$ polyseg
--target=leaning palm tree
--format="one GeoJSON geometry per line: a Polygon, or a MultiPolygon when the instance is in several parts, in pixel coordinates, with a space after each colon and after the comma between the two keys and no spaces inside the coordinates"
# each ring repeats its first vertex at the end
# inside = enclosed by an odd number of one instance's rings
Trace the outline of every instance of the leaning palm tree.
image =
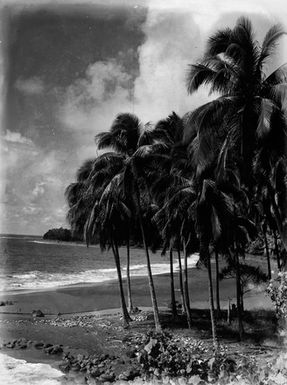
{"type": "Polygon", "coordinates": [[[131,217],[131,213],[119,193],[119,187],[120,179],[117,174],[105,188],[101,195],[100,200],[95,200],[95,202],[85,225],[85,239],[88,246],[99,233],[100,237],[100,245],[102,250],[104,250],[108,247],[111,247],[113,252],[118,278],[122,311],[123,315],[124,325],[127,326],[131,320],[126,305],[122,279],[119,251],[119,238],[120,230],[124,227],[131,217]]]}
{"type": "Polygon", "coordinates": [[[119,215],[123,216],[123,212],[126,212],[125,219],[127,221],[127,214],[128,210],[122,201],[115,201],[114,194],[114,187],[116,180],[112,180],[108,185],[106,175],[115,170],[115,164],[111,165],[109,161],[110,157],[108,153],[97,158],[84,162],[77,174],[77,182],[70,184],[66,190],[66,198],[69,205],[69,209],[67,217],[71,225],[73,231],[81,235],[85,238],[87,245],[100,238],[100,245],[103,251],[107,246],[112,248],[117,271],[124,324],[127,325],[131,319],[128,314],[126,306],[122,282],[120,263],[118,248],[118,241],[115,234],[117,229],[122,228],[124,224],[118,224],[119,220],[119,215]],[[95,190],[93,182],[96,176],[101,182],[99,188],[95,190]],[[107,193],[110,192],[110,197],[107,193]]]}
{"type": "MultiPolygon", "coordinates": [[[[141,125],[137,117],[131,114],[119,114],[115,120],[109,132],[101,133],[96,136],[96,139],[99,149],[103,149],[110,147],[115,151],[111,154],[111,164],[114,157],[117,163],[119,159],[119,168],[115,170],[115,174],[106,177],[112,179],[117,174],[121,174],[123,182],[121,186],[123,193],[128,204],[132,209],[136,216],[140,229],[146,257],[150,292],[154,315],[155,325],[156,330],[160,332],[161,328],[159,318],[159,314],[152,273],[150,258],[144,225],[143,215],[141,207],[141,190],[145,187],[141,176],[145,156],[153,152],[159,148],[159,144],[154,150],[151,145],[144,145],[144,141],[141,137],[141,125]]],[[[97,175],[94,179],[95,185],[98,186],[97,175]]]]}

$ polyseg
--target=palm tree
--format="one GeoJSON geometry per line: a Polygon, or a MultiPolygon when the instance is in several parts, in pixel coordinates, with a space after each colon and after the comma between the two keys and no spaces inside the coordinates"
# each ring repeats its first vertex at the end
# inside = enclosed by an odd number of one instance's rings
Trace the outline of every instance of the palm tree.
{"type": "Polygon", "coordinates": [[[119,251],[119,240],[120,230],[125,227],[131,216],[131,212],[120,195],[119,190],[120,179],[118,175],[116,175],[105,188],[101,195],[100,200],[96,199],[85,225],[85,239],[88,246],[98,233],[100,236],[100,246],[103,251],[107,246],[112,248],[117,271],[121,302],[124,324],[127,326],[131,320],[127,308],[125,300],[122,278],[119,251]]]}
{"type": "Polygon", "coordinates": [[[217,249],[215,247],[215,254],[216,272],[216,302],[217,314],[219,315],[221,311],[220,304],[220,298],[219,281],[219,254],[217,249]]]}
{"type": "Polygon", "coordinates": [[[198,190],[196,206],[196,223],[200,245],[200,259],[207,268],[208,272],[209,294],[210,312],[213,340],[214,348],[217,352],[218,346],[216,326],[214,313],[215,313],[213,289],[211,265],[211,259],[209,247],[211,243],[215,243],[221,240],[221,244],[227,243],[231,236],[231,230],[230,225],[233,220],[233,202],[230,196],[221,191],[215,181],[208,179],[204,179],[201,184],[197,187],[198,190]]]}
{"type": "Polygon", "coordinates": [[[170,281],[171,299],[171,303],[172,315],[175,320],[177,317],[177,310],[175,292],[174,278],[173,263],[173,251],[172,246],[169,251],[170,272],[170,281]]]}
{"type": "Polygon", "coordinates": [[[66,190],[65,194],[69,205],[69,209],[67,217],[71,225],[73,232],[84,235],[87,245],[94,241],[96,236],[100,236],[100,242],[101,248],[112,247],[118,278],[122,311],[125,326],[131,319],[128,314],[126,306],[123,288],[117,239],[115,235],[115,229],[118,219],[115,215],[118,213],[120,208],[125,208],[123,202],[117,202],[117,206],[115,206],[115,200],[111,203],[111,198],[106,194],[111,190],[114,196],[114,191],[110,188],[114,186],[110,183],[107,187],[104,183],[96,190],[91,182],[95,177],[95,173],[98,169],[98,178],[102,183],[103,177],[102,168],[103,164],[109,165],[109,154],[105,154],[95,159],[86,161],[80,168],[77,174],[77,182],[69,185],[66,190]],[[109,204],[104,203],[104,199],[109,201],[109,204]]]}
{"type": "MultiPolygon", "coordinates": [[[[191,148],[193,155],[197,160],[197,173],[201,174],[211,163],[217,163],[219,168],[226,165],[227,160],[235,161],[240,170],[240,181],[252,189],[252,181],[254,177],[251,171],[254,155],[259,153],[268,143],[276,148],[281,147],[281,154],[286,139],[285,120],[282,110],[286,87],[287,73],[287,65],[282,65],[269,76],[265,76],[266,65],[274,50],[278,40],[284,33],[280,26],[276,25],[270,28],[266,35],[261,46],[255,39],[250,21],[245,18],[240,18],[233,29],[228,28],[217,32],[209,39],[204,57],[198,64],[190,66],[187,79],[188,92],[193,94],[202,84],[210,85],[210,92],[219,92],[222,96],[200,107],[187,116],[186,133],[187,140],[193,139],[191,148]]],[[[276,189],[269,185],[273,208],[282,241],[287,249],[287,226],[285,226],[286,211],[279,210],[276,200],[276,189]]],[[[264,159],[270,159],[270,147],[269,152],[264,150],[264,159]]],[[[281,206],[286,208],[286,194],[285,199],[281,206]]]]}
{"type": "Polygon", "coordinates": [[[159,177],[153,186],[152,190],[156,200],[160,200],[165,193],[165,199],[162,206],[156,215],[155,220],[161,231],[163,239],[168,242],[172,242],[180,251],[180,244],[182,246],[184,257],[184,264],[183,273],[181,277],[183,289],[183,303],[189,328],[192,328],[192,322],[188,284],[188,256],[191,252],[196,250],[197,242],[196,234],[194,225],[195,221],[195,207],[196,193],[193,184],[190,180],[174,173],[175,174],[167,174],[159,177]]]}
{"type": "MultiPolygon", "coordinates": [[[[154,313],[155,327],[157,331],[161,330],[158,307],[153,280],[149,253],[144,226],[143,216],[141,208],[141,189],[143,185],[141,177],[142,167],[142,162],[146,154],[153,152],[152,145],[145,145],[139,146],[139,143],[143,144],[143,138],[141,138],[141,124],[136,116],[129,114],[119,114],[115,120],[109,132],[105,132],[97,135],[96,139],[99,149],[104,149],[108,147],[114,148],[115,152],[111,153],[111,158],[120,159],[121,163],[119,168],[116,172],[121,174],[123,182],[121,187],[129,206],[133,208],[135,214],[140,228],[143,244],[146,256],[150,292],[154,313]]],[[[109,178],[113,177],[110,174],[109,178]]]]}

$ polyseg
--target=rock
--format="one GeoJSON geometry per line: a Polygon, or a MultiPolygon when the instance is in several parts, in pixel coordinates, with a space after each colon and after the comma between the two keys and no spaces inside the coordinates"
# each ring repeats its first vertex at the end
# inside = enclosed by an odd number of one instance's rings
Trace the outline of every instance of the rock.
{"type": "Polygon", "coordinates": [[[111,374],[102,374],[99,378],[100,381],[105,382],[113,382],[115,379],[115,374],[113,373],[109,373],[111,374]]]}
{"type": "Polygon", "coordinates": [[[34,343],[34,347],[37,349],[42,349],[44,345],[44,343],[42,342],[37,341],[35,342],[34,343]]]}
{"type": "Polygon", "coordinates": [[[99,377],[101,375],[102,371],[101,371],[97,368],[91,368],[89,372],[90,372],[90,375],[94,378],[99,377]]]}
{"type": "Polygon", "coordinates": [[[59,345],[54,345],[52,350],[52,354],[58,354],[63,352],[63,348],[59,345]]]}
{"type": "Polygon", "coordinates": [[[53,344],[52,346],[45,348],[44,347],[44,351],[48,354],[52,354],[53,348],[53,344]]]}
{"type": "Polygon", "coordinates": [[[5,306],[7,304],[5,302],[1,301],[0,304],[0,306],[5,306]]]}
{"type": "Polygon", "coordinates": [[[7,348],[14,348],[16,344],[13,340],[12,342],[8,342],[6,345],[7,348]]]}
{"type": "Polygon", "coordinates": [[[135,358],[136,356],[136,349],[129,349],[131,350],[127,350],[126,353],[127,357],[131,358],[135,358]]]}
{"type": "Polygon", "coordinates": [[[45,317],[44,313],[40,310],[39,309],[37,310],[33,310],[32,312],[32,316],[35,317],[45,317]]]}
{"type": "Polygon", "coordinates": [[[76,372],[80,371],[81,367],[80,364],[76,363],[77,364],[73,364],[71,367],[71,370],[76,372]]]}
{"type": "Polygon", "coordinates": [[[70,364],[68,362],[64,361],[62,361],[59,365],[60,370],[62,370],[64,372],[68,372],[70,369],[70,364]]]}
{"type": "Polygon", "coordinates": [[[123,373],[122,373],[118,376],[118,380],[121,381],[128,381],[128,380],[127,376],[123,373]]]}
{"type": "Polygon", "coordinates": [[[47,344],[44,344],[43,348],[46,349],[53,346],[53,345],[49,343],[45,343],[47,344]]]}

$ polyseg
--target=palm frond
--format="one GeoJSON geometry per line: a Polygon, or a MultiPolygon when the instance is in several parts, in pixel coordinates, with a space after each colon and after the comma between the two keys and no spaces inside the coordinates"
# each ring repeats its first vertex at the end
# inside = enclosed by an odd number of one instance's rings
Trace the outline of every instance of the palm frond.
{"type": "Polygon", "coordinates": [[[266,60],[267,59],[272,55],[278,43],[278,39],[284,35],[285,33],[281,25],[279,24],[278,24],[271,27],[265,36],[265,37],[263,41],[259,58],[258,63],[258,69],[261,69],[262,66],[266,60]]]}
{"type": "Polygon", "coordinates": [[[271,120],[274,112],[277,108],[277,107],[271,99],[264,98],[260,98],[260,108],[258,116],[258,122],[256,132],[259,139],[263,139],[265,137],[269,134],[272,126],[271,125],[271,120]]]}
{"type": "Polygon", "coordinates": [[[265,87],[269,88],[269,87],[277,85],[281,83],[286,83],[287,81],[287,63],[285,63],[279,67],[268,76],[263,82],[263,87],[265,87]]]}
{"type": "Polygon", "coordinates": [[[232,31],[229,27],[219,31],[215,33],[209,38],[206,50],[206,55],[209,56],[214,56],[219,54],[225,52],[230,42],[230,39],[232,31]]]}
{"type": "Polygon", "coordinates": [[[104,149],[110,147],[112,147],[113,141],[113,135],[109,132],[100,132],[102,133],[98,133],[95,137],[95,140],[98,147],[98,149],[104,149]]]}

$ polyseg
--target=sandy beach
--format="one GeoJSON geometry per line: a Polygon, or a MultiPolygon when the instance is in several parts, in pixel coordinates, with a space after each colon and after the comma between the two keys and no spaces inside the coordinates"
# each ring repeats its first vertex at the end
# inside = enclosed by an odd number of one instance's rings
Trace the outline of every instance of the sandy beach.
{"type": "MultiPolygon", "coordinates": [[[[30,363],[41,363],[48,364],[54,368],[58,368],[61,361],[61,355],[50,355],[42,349],[33,348],[35,341],[62,347],[63,351],[75,356],[82,355],[100,355],[105,354],[125,356],[126,352],[122,340],[130,333],[122,328],[120,305],[117,280],[102,283],[62,286],[52,289],[34,291],[18,290],[2,293],[0,301],[10,301],[14,304],[0,307],[0,335],[2,347],[1,352],[17,359],[23,359],[30,363]],[[10,349],[4,346],[7,342],[15,341],[23,338],[24,345],[28,344],[27,348],[19,348],[10,349]],[[39,309],[46,315],[42,318],[36,318],[32,317],[32,311],[39,309]]],[[[208,290],[206,269],[191,268],[189,272],[189,281],[192,313],[194,318],[194,329],[188,330],[184,325],[178,325],[176,330],[180,335],[210,341],[208,290]]],[[[153,327],[151,307],[147,277],[132,277],[132,289],[134,305],[142,311],[134,316],[131,328],[135,334],[140,332],[144,333],[153,327]]],[[[169,328],[168,324],[170,296],[169,274],[162,274],[154,277],[157,296],[163,325],[169,328]]],[[[245,297],[245,310],[271,309],[272,307],[262,288],[256,288],[247,293],[245,297]]],[[[235,304],[235,284],[231,278],[220,282],[221,309],[227,309],[229,299],[235,304]]],[[[175,282],[177,300],[180,302],[179,282],[176,275],[175,282]]],[[[127,356],[119,367],[124,367],[131,365],[127,356]]],[[[258,257],[250,259],[249,263],[258,262],[258,257]]],[[[264,268],[265,260],[259,257],[260,262],[264,268]]],[[[215,266],[213,265],[213,276],[215,276],[215,266]]],[[[71,381],[71,373],[69,376],[67,381],[71,381]]],[[[232,349],[239,349],[231,344],[232,349]]]]}
{"type": "MultiPolygon", "coordinates": [[[[38,325],[39,330],[32,329],[27,321],[33,320],[32,311],[40,309],[45,315],[45,319],[54,318],[59,314],[66,317],[83,314],[96,314],[101,315],[118,313],[120,306],[118,291],[118,283],[113,281],[93,284],[80,284],[60,287],[53,289],[33,291],[14,291],[3,293],[0,300],[4,301],[8,300],[13,302],[13,305],[2,306],[0,310],[1,320],[1,341],[24,337],[29,339],[43,337],[43,333],[51,339],[55,338],[54,343],[64,343],[66,330],[59,336],[57,332],[53,333],[53,327],[46,331],[46,325],[38,325]],[[27,323],[17,329],[14,324],[18,320],[25,320],[27,323]]],[[[191,309],[208,309],[208,293],[206,268],[194,268],[189,270],[189,279],[191,303],[191,309]]],[[[132,282],[133,304],[141,309],[151,307],[147,277],[133,277],[132,282]]],[[[245,295],[245,309],[271,309],[271,303],[262,289],[253,289],[245,295]]],[[[167,309],[170,302],[170,290],[168,274],[154,276],[159,308],[167,309]]],[[[235,304],[235,285],[232,279],[220,281],[220,297],[222,309],[227,309],[229,299],[235,304]]],[[[79,344],[84,347],[94,346],[89,335],[88,341],[80,340],[79,344]]],[[[179,282],[176,275],[175,282],[177,299],[180,303],[179,282]]],[[[264,267],[265,260],[260,259],[264,267]]],[[[215,276],[214,265],[213,266],[213,276],[215,276]]]]}

